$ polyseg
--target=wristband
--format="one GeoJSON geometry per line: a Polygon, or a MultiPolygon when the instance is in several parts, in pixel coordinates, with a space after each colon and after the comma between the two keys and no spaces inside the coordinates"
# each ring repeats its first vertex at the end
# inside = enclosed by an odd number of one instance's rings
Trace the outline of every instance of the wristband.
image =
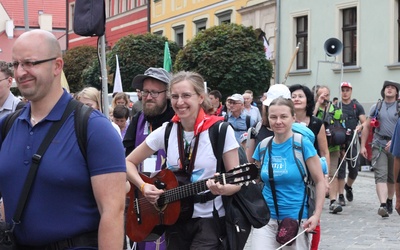
{"type": "Polygon", "coordinates": [[[140,187],[141,194],[142,193],[143,193],[144,186],[148,183],[144,182],[140,187]]]}

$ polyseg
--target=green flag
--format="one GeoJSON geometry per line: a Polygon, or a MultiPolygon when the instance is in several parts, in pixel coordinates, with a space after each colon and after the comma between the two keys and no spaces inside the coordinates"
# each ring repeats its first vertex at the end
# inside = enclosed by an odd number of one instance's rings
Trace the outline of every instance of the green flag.
{"type": "Polygon", "coordinates": [[[169,49],[169,45],[167,41],[165,43],[164,56],[164,60],[163,67],[166,71],[171,72],[172,72],[172,63],[169,49]]]}

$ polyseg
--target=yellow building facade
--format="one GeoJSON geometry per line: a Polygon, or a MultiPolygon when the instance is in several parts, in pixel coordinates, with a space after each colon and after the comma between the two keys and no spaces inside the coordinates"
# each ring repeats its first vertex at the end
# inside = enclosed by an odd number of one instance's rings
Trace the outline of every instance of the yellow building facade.
{"type": "Polygon", "coordinates": [[[164,0],[152,0],[150,10],[151,15],[150,22],[150,27],[151,33],[159,34],[168,37],[169,40],[175,41],[178,45],[183,46],[185,45],[187,40],[191,40],[196,34],[202,30],[224,23],[233,23],[240,24],[242,23],[241,16],[238,12],[239,9],[243,8],[248,0],[164,0]]]}

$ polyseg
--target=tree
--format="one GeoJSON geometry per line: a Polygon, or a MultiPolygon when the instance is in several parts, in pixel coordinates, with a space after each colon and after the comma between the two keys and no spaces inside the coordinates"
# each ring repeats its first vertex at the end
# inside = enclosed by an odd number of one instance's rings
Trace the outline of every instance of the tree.
{"type": "Polygon", "coordinates": [[[255,96],[264,92],[268,89],[271,76],[272,76],[272,65],[265,57],[264,48],[262,42],[258,39],[258,35],[253,28],[235,24],[225,24],[212,27],[201,32],[195,37],[178,53],[174,66],[176,70],[195,71],[203,76],[209,88],[218,90],[225,96],[235,93],[243,93],[247,88],[254,92],[255,96]]]}
{"type": "Polygon", "coordinates": [[[82,76],[82,72],[90,66],[92,62],[97,56],[97,49],[91,46],[83,45],[84,46],[79,46],[71,49],[67,51],[63,57],[64,61],[64,72],[68,82],[70,89],[71,93],[77,92],[81,90],[86,86],[90,85],[84,80],[82,76]]]}
{"type": "Polygon", "coordinates": [[[164,51],[164,45],[167,40],[169,43],[169,47],[172,61],[174,62],[176,55],[180,49],[178,45],[174,42],[169,41],[166,37],[148,33],[144,34],[138,35],[129,35],[122,38],[117,42],[110,53],[107,57],[107,61],[110,68],[110,74],[114,74],[116,67],[116,60],[115,55],[118,55],[121,76],[123,88],[124,91],[134,91],[131,84],[134,77],[139,74],[143,74],[148,67],[163,67],[164,51]]]}
{"type": "MultiPolygon", "coordinates": [[[[91,86],[96,88],[100,90],[102,88],[101,71],[99,59],[96,57],[91,60],[91,62],[89,62],[87,67],[82,71],[82,79],[85,84],[85,86],[91,86]]],[[[110,85],[108,85],[108,90],[110,87],[110,85]]],[[[107,61],[107,57],[106,55],[106,59],[107,61]]]]}

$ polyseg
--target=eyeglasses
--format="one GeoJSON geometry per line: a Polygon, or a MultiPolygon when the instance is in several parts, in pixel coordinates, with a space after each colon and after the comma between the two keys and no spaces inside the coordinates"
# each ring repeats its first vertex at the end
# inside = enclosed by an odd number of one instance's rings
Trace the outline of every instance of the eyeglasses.
{"type": "Polygon", "coordinates": [[[190,99],[193,95],[197,95],[197,93],[183,93],[180,95],[176,94],[172,94],[170,95],[171,99],[176,100],[180,99],[179,98],[179,97],[184,100],[190,99]]]}
{"type": "Polygon", "coordinates": [[[21,66],[24,70],[28,70],[32,68],[33,66],[47,62],[57,59],[57,57],[53,57],[55,58],[43,59],[45,60],[31,61],[23,61],[21,62],[17,61],[11,62],[10,66],[11,66],[15,69],[13,70],[17,70],[19,65],[21,65],[21,66]]]}
{"type": "Polygon", "coordinates": [[[231,100],[227,102],[230,104],[241,104],[241,102],[238,102],[232,101],[231,100]]]}
{"type": "Polygon", "coordinates": [[[150,95],[152,98],[156,98],[158,97],[160,93],[166,92],[168,90],[158,91],[159,92],[155,91],[149,91],[143,90],[145,91],[141,91],[141,93],[143,97],[147,97],[150,93],[150,95]]]}
{"type": "Polygon", "coordinates": [[[1,79],[0,80],[1,81],[10,79],[9,78],[8,76],[7,78],[1,79]]]}

